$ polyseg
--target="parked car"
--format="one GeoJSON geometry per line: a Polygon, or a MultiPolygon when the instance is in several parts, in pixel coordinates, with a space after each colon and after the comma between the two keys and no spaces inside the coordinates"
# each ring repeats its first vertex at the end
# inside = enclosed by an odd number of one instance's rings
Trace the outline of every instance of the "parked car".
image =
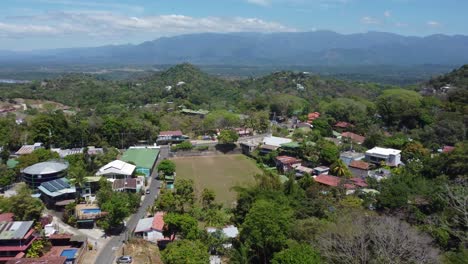
{"type": "Polygon", "coordinates": [[[132,263],[133,260],[131,256],[122,256],[118,258],[117,261],[118,264],[123,264],[132,263]]]}
{"type": "Polygon", "coordinates": [[[150,190],[148,189],[147,188],[145,193],[147,194],[150,194],[150,190]]]}

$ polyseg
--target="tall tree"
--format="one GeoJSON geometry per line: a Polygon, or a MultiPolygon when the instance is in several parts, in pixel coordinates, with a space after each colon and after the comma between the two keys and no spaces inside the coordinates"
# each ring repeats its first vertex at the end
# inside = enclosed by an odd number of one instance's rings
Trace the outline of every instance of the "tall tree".
{"type": "Polygon", "coordinates": [[[163,259],[165,264],[200,264],[209,263],[209,258],[208,247],[199,241],[184,240],[180,240],[169,244],[162,254],[163,259]]]}

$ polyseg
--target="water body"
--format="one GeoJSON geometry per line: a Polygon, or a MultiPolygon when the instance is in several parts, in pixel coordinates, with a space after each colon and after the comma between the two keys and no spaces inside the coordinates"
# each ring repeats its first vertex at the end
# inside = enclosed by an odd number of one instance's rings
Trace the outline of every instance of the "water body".
{"type": "Polygon", "coordinates": [[[31,81],[24,80],[20,80],[6,79],[0,79],[0,83],[11,84],[24,84],[31,83],[31,81]]]}

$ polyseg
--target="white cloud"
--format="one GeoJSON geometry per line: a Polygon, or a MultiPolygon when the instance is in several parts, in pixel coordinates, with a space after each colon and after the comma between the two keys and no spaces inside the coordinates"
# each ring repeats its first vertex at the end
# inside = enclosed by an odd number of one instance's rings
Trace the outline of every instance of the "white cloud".
{"type": "Polygon", "coordinates": [[[189,16],[172,14],[156,16],[126,16],[110,12],[95,11],[81,12],[75,12],[62,11],[58,12],[51,12],[35,16],[28,16],[11,18],[8,22],[0,22],[0,36],[15,38],[21,37],[38,36],[84,35],[96,37],[124,37],[130,34],[136,34],[149,33],[157,35],[169,35],[189,33],[208,32],[279,32],[296,31],[295,29],[276,22],[268,21],[257,18],[235,17],[206,17],[198,18],[189,16]]]}
{"type": "Polygon", "coordinates": [[[269,0],[245,0],[249,3],[262,6],[269,6],[271,5],[271,1],[269,0]]]}
{"type": "Polygon", "coordinates": [[[361,18],[360,21],[363,24],[369,24],[367,25],[375,24],[373,25],[377,24],[380,24],[380,21],[376,18],[368,16],[365,16],[361,18]]]}
{"type": "Polygon", "coordinates": [[[391,15],[391,11],[388,10],[384,12],[384,16],[388,18],[391,17],[392,13],[391,15]]]}
{"type": "Polygon", "coordinates": [[[409,25],[406,23],[400,22],[396,22],[395,25],[397,27],[406,27],[409,25]]]}
{"type": "Polygon", "coordinates": [[[428,21],[426,24],[430,27],[436,28],[441,26],[441,23],[437,21],[428,21]]]}

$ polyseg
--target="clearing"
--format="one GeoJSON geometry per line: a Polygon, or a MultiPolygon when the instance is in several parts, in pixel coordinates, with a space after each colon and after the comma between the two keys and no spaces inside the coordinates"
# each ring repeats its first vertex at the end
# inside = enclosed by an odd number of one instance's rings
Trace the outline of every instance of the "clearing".
{"type": "Polygon", "coordinates": [[[216,201],[221,202],[230,207],[236,199],[236,193],[230,189],[234,186],[246,186],[254,183],[254,175],[262,172],[256,166],[254,162],[243,155],[219,155],[219,156],[181,157],[172,159],[176,164],[176,179],[192,179],[194,182],[195,192],[198,198],[204,188],[212,189],[216,194],[216,201]]]}

